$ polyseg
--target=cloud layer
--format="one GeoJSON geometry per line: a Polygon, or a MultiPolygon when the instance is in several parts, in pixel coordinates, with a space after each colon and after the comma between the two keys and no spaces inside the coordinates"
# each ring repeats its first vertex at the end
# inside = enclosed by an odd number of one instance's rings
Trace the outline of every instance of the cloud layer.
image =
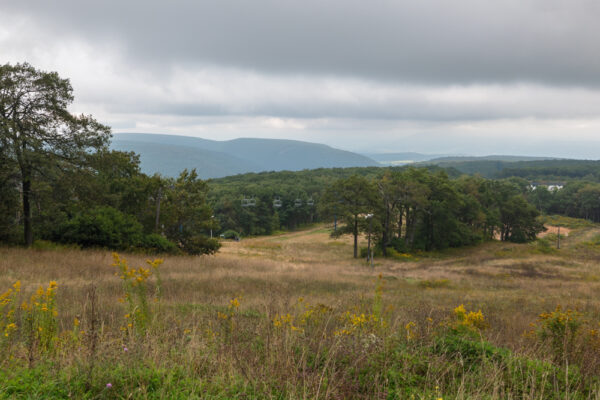
{"type": "Polygon", "coordinates": [[[293,2],[277,0],[235,1],[178,1],[168,2],[108,0],[101,2],[31,0],[0,5],[0,14],[6,23],[0,26],[0,62],[28,61],[41,68],[55,70],[72,80],[76,97],[75,112],[90,112],[119,131],[143,131],[189,134],[218,139],[246,136],[279,137],[318,141],[347,149],[369,151],[400,151],[538,154],[600,158],[593,148],[600,125],[600,56],[596,42],[600,29],[597,19],[600,3],[586,0],[563,1],[545,0],[486,2],[475,0],[410,2],[385,0],[364,1],[342,0],[293,2]]]}

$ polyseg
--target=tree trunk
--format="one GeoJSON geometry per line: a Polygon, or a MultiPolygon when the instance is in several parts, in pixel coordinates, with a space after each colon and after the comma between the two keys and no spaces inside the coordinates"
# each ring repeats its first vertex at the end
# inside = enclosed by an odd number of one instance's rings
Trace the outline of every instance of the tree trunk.
{"type": "Polygon", "coordinates": [[[391,213],[389,205],[387,205],[386,208],[386,212],[384,226],[382,234],[382,253],[385,258],[387,255],[387,247],[389,243],[390,230],[391,220],[391,213]]]}
{"type": "Polygon", "coordinates": [[[401,205],[399,208],[398,228],[398,238],[401,239],[402,237],[403,216],[403,208],[401,205]]]}
{"type": "Polygon", "coordinates": [[[32,215],[31,206],[31,175],[29,171],[24,171],[23,175],[22,184],[23,194],[22,192],[23,200],[23,206],[24,228],[24,242],[27,247],[31,247],[33,244],[32,215]]]}
{"type": "Polygon", "coordinates": [[[412,246],[414,234],[413,228],[415,215],[414,217],[414,210],[411,210],[408,206],[406,209],[406,224],[405,239],[405,243],[407,247],[412,247],[412,246]]]}
{"type": "Polygon", "coordinates": [[[354,219],[354,227],[353,231],[354,239],[354,258],[358,258],[358,241],[357,243],[358,235],[358,216],[355,216],[354,219]]]}

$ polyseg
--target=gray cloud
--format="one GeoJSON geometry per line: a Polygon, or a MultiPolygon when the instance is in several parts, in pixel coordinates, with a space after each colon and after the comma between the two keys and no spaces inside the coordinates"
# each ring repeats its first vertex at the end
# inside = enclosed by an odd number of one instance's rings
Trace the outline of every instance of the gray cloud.
{"type": "Polygon", "coordinates": [[[215,139],[242,137],[277,137],[320,142],[356,151],[410,151],[478,154],[503,153],[600,158],[600,115],[600,52],[598,48],[600,3],[594,0],[511,0],[488,2],[477,0],[438,1],[364,0],[293,1],[289,0],[147,1],[0,0],[0,63],[26,61],[71,79],[76,93],[73,111],[91,113],[116,131],[138,131],[194,135],[215,139]]]}
{"type": "Polygon", "coordinates": [[[2,7],[12,12],[33,17],[33,22],[61,35],[80,35],[93,42],[109,40],[120,44],[129,57],[154,67],[198,63],[220,65],[267,72],[354,76],[368,79],[441,84],[456,83],[518,82],[524,81],[552,84],[584,85],[600,83],[600,53],[598,49],[600,3],[594,0],[508,0],[492,2],[477,0],[459,0],[450,2],[442,0],[399,1],[385,0],[315,0],[293,1],[284,0],[154,1],[144,0],[62,1],[31,0],[8,2],[2,7]]]}

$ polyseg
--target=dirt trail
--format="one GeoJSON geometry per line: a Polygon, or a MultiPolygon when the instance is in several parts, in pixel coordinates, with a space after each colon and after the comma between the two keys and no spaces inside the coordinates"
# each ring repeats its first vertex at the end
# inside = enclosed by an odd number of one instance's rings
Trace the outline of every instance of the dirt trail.
{"type": "Polygon", "coordinates": [[[537,237],[542,238],[550,234],[558,234],[560,228],[560,232],[561,236],[567,236],[571,233],[572,229],[565,227],[561,227],[550,225],[545,225],[546,231],[539,233],[537,237]]]}

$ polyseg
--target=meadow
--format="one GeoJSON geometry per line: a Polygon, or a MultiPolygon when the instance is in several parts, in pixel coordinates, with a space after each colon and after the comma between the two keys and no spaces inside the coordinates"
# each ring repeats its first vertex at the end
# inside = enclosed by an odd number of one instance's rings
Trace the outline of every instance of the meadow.
{"type": "Polygon", "coordinates": [[[386,259],[376,258],[373,269],[362,259],[352,259],[352,243],[348,238],[330,239],[330,226],[320,225],[290,233],[225,242],[217,255],[149,257],[139,254],[117,254],[100,250],[85,250],[40,244],[37,249],[0,248],[0,398],[36,398],[311,399],[372,398],[387,399],[600,399],[600,297],[600,225],[564,218],[547,220],[567,232],[558,251],[554,229],[533,243],[517,244],[494,241],[471,247],[435,253],[398,254],[386,259]]]}

